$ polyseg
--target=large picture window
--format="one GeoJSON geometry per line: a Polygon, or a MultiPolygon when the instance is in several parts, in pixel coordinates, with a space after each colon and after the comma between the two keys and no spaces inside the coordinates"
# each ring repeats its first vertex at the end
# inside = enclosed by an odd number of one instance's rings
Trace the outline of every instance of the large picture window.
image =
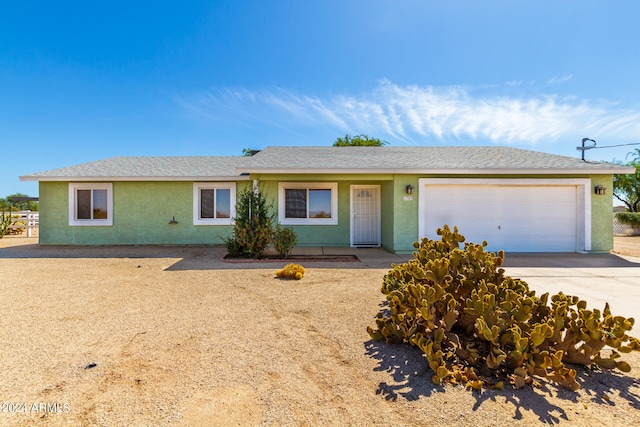
{"type": "Polygon", "coordinates": [[[211,183],[202,182],[198,183],[194,183],[194,225],[220,225],[231,224],[232,219],[235,215],[235,194],[236,192],[235,183],[211,183]]]}
{"type": "Polygon", "coordinates": [[[113,195],[111,183],[69,183],[69,226],[111,226],[113,223],[113,195]]]}
{"type": "Polygon", "coordinates": [[[337,183],[279,183],[279,223],[287,225],[320,224],[338,224],[337,211],[337,183]]]}

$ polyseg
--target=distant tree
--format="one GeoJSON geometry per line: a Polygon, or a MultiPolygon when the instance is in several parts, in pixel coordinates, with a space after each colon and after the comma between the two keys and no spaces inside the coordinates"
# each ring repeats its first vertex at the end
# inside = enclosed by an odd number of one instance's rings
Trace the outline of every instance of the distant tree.
{"type": "Polygon", "coordinates": [[[9,208],[13,208],[15,210],[24,210],[37,211],[39,210],[38,206],[39,206],[38,202],[34,201],[13,201],[10,199],[17,198],[25,198],[30,197],[25,194],[20,193],[16,193],[4,198],[0,198],[0,210],[9,210],[9,208]]]}
{"type": "Polygon", "coordinates": [[[352,137],[347,133],[344,138],[340,137],[337,138],[332,146],[383,146],[388,144],[388,142],[375,138],[370,137],[365,134],[356,135],[352,137]]]}
{"type": "Polygon", "coordinates": [[[252,156],[256,154],[262,150],[253,149],[249,148],[243,148],[242,151],[242,155],[245,156],[252,156]]]}
{"type": "Polygon", "coordinates": [[[614,185],[613,195],[619,200],[624,203],[628,211],[633,212],[640,212],[640,149],[636,149],[636,151],[628,154],[635,156],[630,160],[625,163],[617,162],[622,165],[631,166],[636,168],[635,174],[616,174],[613,178],[613,187],[614,185]]]}

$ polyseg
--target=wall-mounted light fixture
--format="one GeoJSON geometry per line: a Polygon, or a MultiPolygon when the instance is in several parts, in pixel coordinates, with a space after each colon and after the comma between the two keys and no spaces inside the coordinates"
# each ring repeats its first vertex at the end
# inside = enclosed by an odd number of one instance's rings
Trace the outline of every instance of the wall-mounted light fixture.
{"type": "Polygon", "coordinates": [[[177,224],[179,223],[175,220],[175,216],[173,216],[171,221],[168,223],[171,225],[177,224]]]}
{"type": "Polygon", "coordinates": [[[596,195],[604,195],[606,192],[606,187],[605,187],[601,185],[598,185],[594,187],[594,191],[596,195]]]}
{"type": "Polygon", "coordinates": [[[414,187],[410,184],[406,186],[406,194],[413,194],[414,190],[414,187]]]}

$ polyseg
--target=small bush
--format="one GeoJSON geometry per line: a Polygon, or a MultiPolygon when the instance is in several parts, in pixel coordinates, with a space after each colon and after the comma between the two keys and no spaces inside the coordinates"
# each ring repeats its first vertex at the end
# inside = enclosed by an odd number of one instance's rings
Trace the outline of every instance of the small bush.
{"type": "MultiPolygon", "coordinates": [[[[18,215],[13,215],[13,220],[11,224],[9,225],[17,226],[21,226],[26,227],[27,223],[28,222],[19,220],[20,216],[18,215]]],[[[25,228],[9,228],[6,232],[7,235],[20,235],[24,233],[25,228]]]]}
{"type": "Polygon", "coordinates": [[[232,235],[224,239],[224,243],[226,247],[229,256],[235,258],[243,258],[249,256],[246,246],[241,243],[236,237],[235,235],[232,235]]]}
{"type": "Polygon", "coordinates": [[[305,272],[304,267],[298,264],[288,264],[283,268],[275,273],[277,277],[287,278],[292,279],[301,280],[305,272]]]}
{"type": "Polygon", "coordinates": [[[631,226],[640,227],[640,213],[636,212],[618,212],[614,214],[619,223],[631,226]]]}
{"type": "Polygon", "coordinates": [[[273,235],[272,239],[274,248],[280,257],[285,258],[285,259],[289,257],[293,249],[297,243],[297,235],[291,228],[287,227],[283,228],[278,224],[273,231],[273,235]]]}
{"type": "Polygon", "coordinates": [[[564,294],[536,296],[524,281],[505,276],[503,250],[497,254],[485,252],[486,244],[465,243],[462,250],[458,247],[465,239],[455,226],[453,231],[446,225],[436,233],[442,237],[439,241],[426,239],[415,243],[414,259],[396,266],[385,275],[382,288],[390,310],[378,313],[375,328],[369,327],[368,332],[373,339],[396,343],[406,342],[422,350],[434,375],[433,383],[462,383],[477,390],[484,385],[501,389],[505,377],[516,389],[533,383],[535,376],[548,378],[571,390],[580,388],[574,370],[564,363],[627,371],[631,368],[625,361],[618,361],[620,354],[640,350],[640,341],[626,334],[633,326],[635,319],[612,315],[607,303],[602,311],[596,309],[588,310],[586,302],[564,294]],[[613,349],[608,358],[600,354],[605,345],[613,349]]]}

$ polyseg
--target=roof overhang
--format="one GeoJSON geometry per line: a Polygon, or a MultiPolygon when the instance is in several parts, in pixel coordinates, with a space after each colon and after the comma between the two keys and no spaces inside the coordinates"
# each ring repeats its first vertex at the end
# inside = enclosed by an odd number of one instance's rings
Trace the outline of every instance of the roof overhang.
{"type": "Polygon", "coordinates": [[[172,176],[115,176],[98,176],[94,177],[88,176],[41,176],[27,175],[19,177],[21,181],[61,182],[129,182],[133,181],[138,182],[165,182],[169,181],[173,182],[186,181],[190,182],[195,181],[242,181],[250,179],[248,175],[226,176],[182,176],[178,177],[172,176]]]}
{"type": "Polygon", "coordinates": [[[537,175],[601,175],[624,174],[633,174],[636,170],[632,167],[621,167],[605,169],[599,168],[590,169],[584,168],[558,169],[544,169],[536,168],[526,169],[522,168],[494,169],[487,168],[483,169],[455,169],[451,168],[441,169],[405,169],[401,168],[387,169],[360,169],[338,168],[324,168],[320,169],[306,168],[284,168],[280,169],[270,168],[245,168],[239,169],[242,173],[259,174],[376,174],[400,174],[423,175],[537,175]]]}

